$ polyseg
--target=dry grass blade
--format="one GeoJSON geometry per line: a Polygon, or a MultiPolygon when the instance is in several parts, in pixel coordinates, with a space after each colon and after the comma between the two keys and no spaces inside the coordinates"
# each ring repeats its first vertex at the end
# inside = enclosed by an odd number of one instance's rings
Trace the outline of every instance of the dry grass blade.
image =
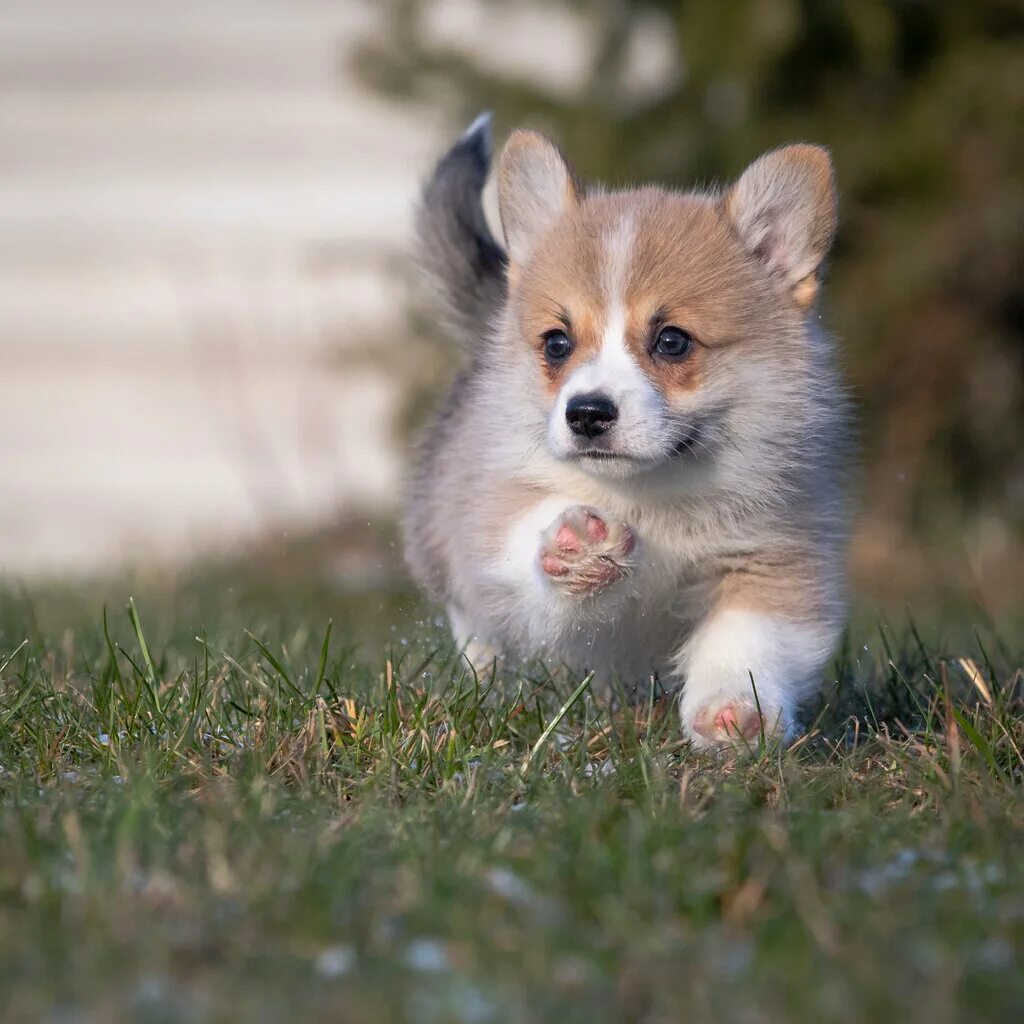
{"type": "Polygon", "coordinates": [[[993,696],[982,674],[973,659],[965,656],[958,659],[957,663],[965,675],[981,696],[984,701],[990,708],[993,704],[993,696]]]}

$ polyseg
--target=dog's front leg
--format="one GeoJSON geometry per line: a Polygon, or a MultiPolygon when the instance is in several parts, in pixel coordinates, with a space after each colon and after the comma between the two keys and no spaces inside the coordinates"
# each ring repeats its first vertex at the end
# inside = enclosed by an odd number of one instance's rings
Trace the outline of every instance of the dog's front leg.
{"type": "Polygon", "coordinates": [[[794,730],[794,717],[800,702],[817,682],[834,643],[834,630],[824,622],[790,618],[776,612],[760,611],[736,604],[715,607],[693,632],[675,660],[678,674],[685,681],[679,709],[684,733],[699,747],[712,748],[734,743],[755,743],[762,730],[768,737],[790,738],[794,730]]]}
{"type": "Polygon", "coordinates": [[[566,616],[571,617],[585,605],[588,599],[603,595],[633,571],[636,536],[629,526],[591,507],[555,498],[549,498],[540,502],[513,525],[494,576],[513,590],[525,609],[532,609],[539,624],[555,625],[566,616]]]}
{"type": "Polygon", "coordinates": [[[615,593],[623,593],[619,584],[632,574],[635,566],[637,539],[630,526],[595,509],[564,498],[549,497],[541,499],[512,520],[494,554],[476,565],[473,595],[448,611],[456,637],[475,662],[491,658],[494,651],[511,647],[530,654],[546,651],[558,657],[563,639],[590,617],[607,622],[615,604],[615,593]]]}

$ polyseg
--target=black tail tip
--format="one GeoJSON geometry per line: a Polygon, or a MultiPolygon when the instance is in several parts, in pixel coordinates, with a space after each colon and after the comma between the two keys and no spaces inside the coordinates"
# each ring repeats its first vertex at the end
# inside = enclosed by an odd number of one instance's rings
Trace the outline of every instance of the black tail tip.
{"type": "Polygon", "coordinates": [[[463,133],[456,144],[456,148],[464,151],[468,150],[473,152],[482,163],[489,164],[492,153],[492,145],[491,128],[494,114],[490,111],[483,111],[477,116],[463,133]]]}

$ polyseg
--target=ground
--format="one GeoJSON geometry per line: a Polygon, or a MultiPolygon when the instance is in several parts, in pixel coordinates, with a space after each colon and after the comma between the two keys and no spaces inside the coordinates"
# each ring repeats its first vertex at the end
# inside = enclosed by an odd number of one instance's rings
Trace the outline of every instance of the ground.
{"type": "Polygon", "coordinates": [[[597,1022],[1006,1021],[1024,1012],[1023,717],[1020,649],[991,627],[940,634],[910,623],[858,622],[828,672],[809,738],[788,749],[757,743],[724,759],[698,755],[681,741],[667,700],[635,707],[591,693],[585,678],[535,669],[480,680],[456,658],[442,630],[401,594],[303,601],[277,588],[244,597],[225,587],[106,600],[5,593],[0,606],[0,998],[6,1020],[89,1021],[597,1022]]]}

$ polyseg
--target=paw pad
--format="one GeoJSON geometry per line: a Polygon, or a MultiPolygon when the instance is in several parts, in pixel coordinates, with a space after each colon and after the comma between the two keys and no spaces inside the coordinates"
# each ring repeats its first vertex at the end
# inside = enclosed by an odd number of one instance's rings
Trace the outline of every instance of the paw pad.
{"type": "Polygon", "coordinates": [[[540,556],[542,569],[551,580],[571,594],[584,595],[597,593],[626,576],[631,568],[629,558],[636,545],[635,533],[624,523],[604,520],[594,509],[578,506],[564,512],[543,535],[540,556]]]}
{"type": "Polygon", "coordinates": [[[784,737],[788,733],[790,724],[783,713],[778,710],[762,708],[763,717],[754,703],[744,696],[735,696],[728,698],[723,695],[711,700],[693,712],[688,712],[684,702],[682,713],[684,730],[699,748],[725,748],[731,745],[751,746],[756,744],[762,731],[770,738],[784,737]]]}

